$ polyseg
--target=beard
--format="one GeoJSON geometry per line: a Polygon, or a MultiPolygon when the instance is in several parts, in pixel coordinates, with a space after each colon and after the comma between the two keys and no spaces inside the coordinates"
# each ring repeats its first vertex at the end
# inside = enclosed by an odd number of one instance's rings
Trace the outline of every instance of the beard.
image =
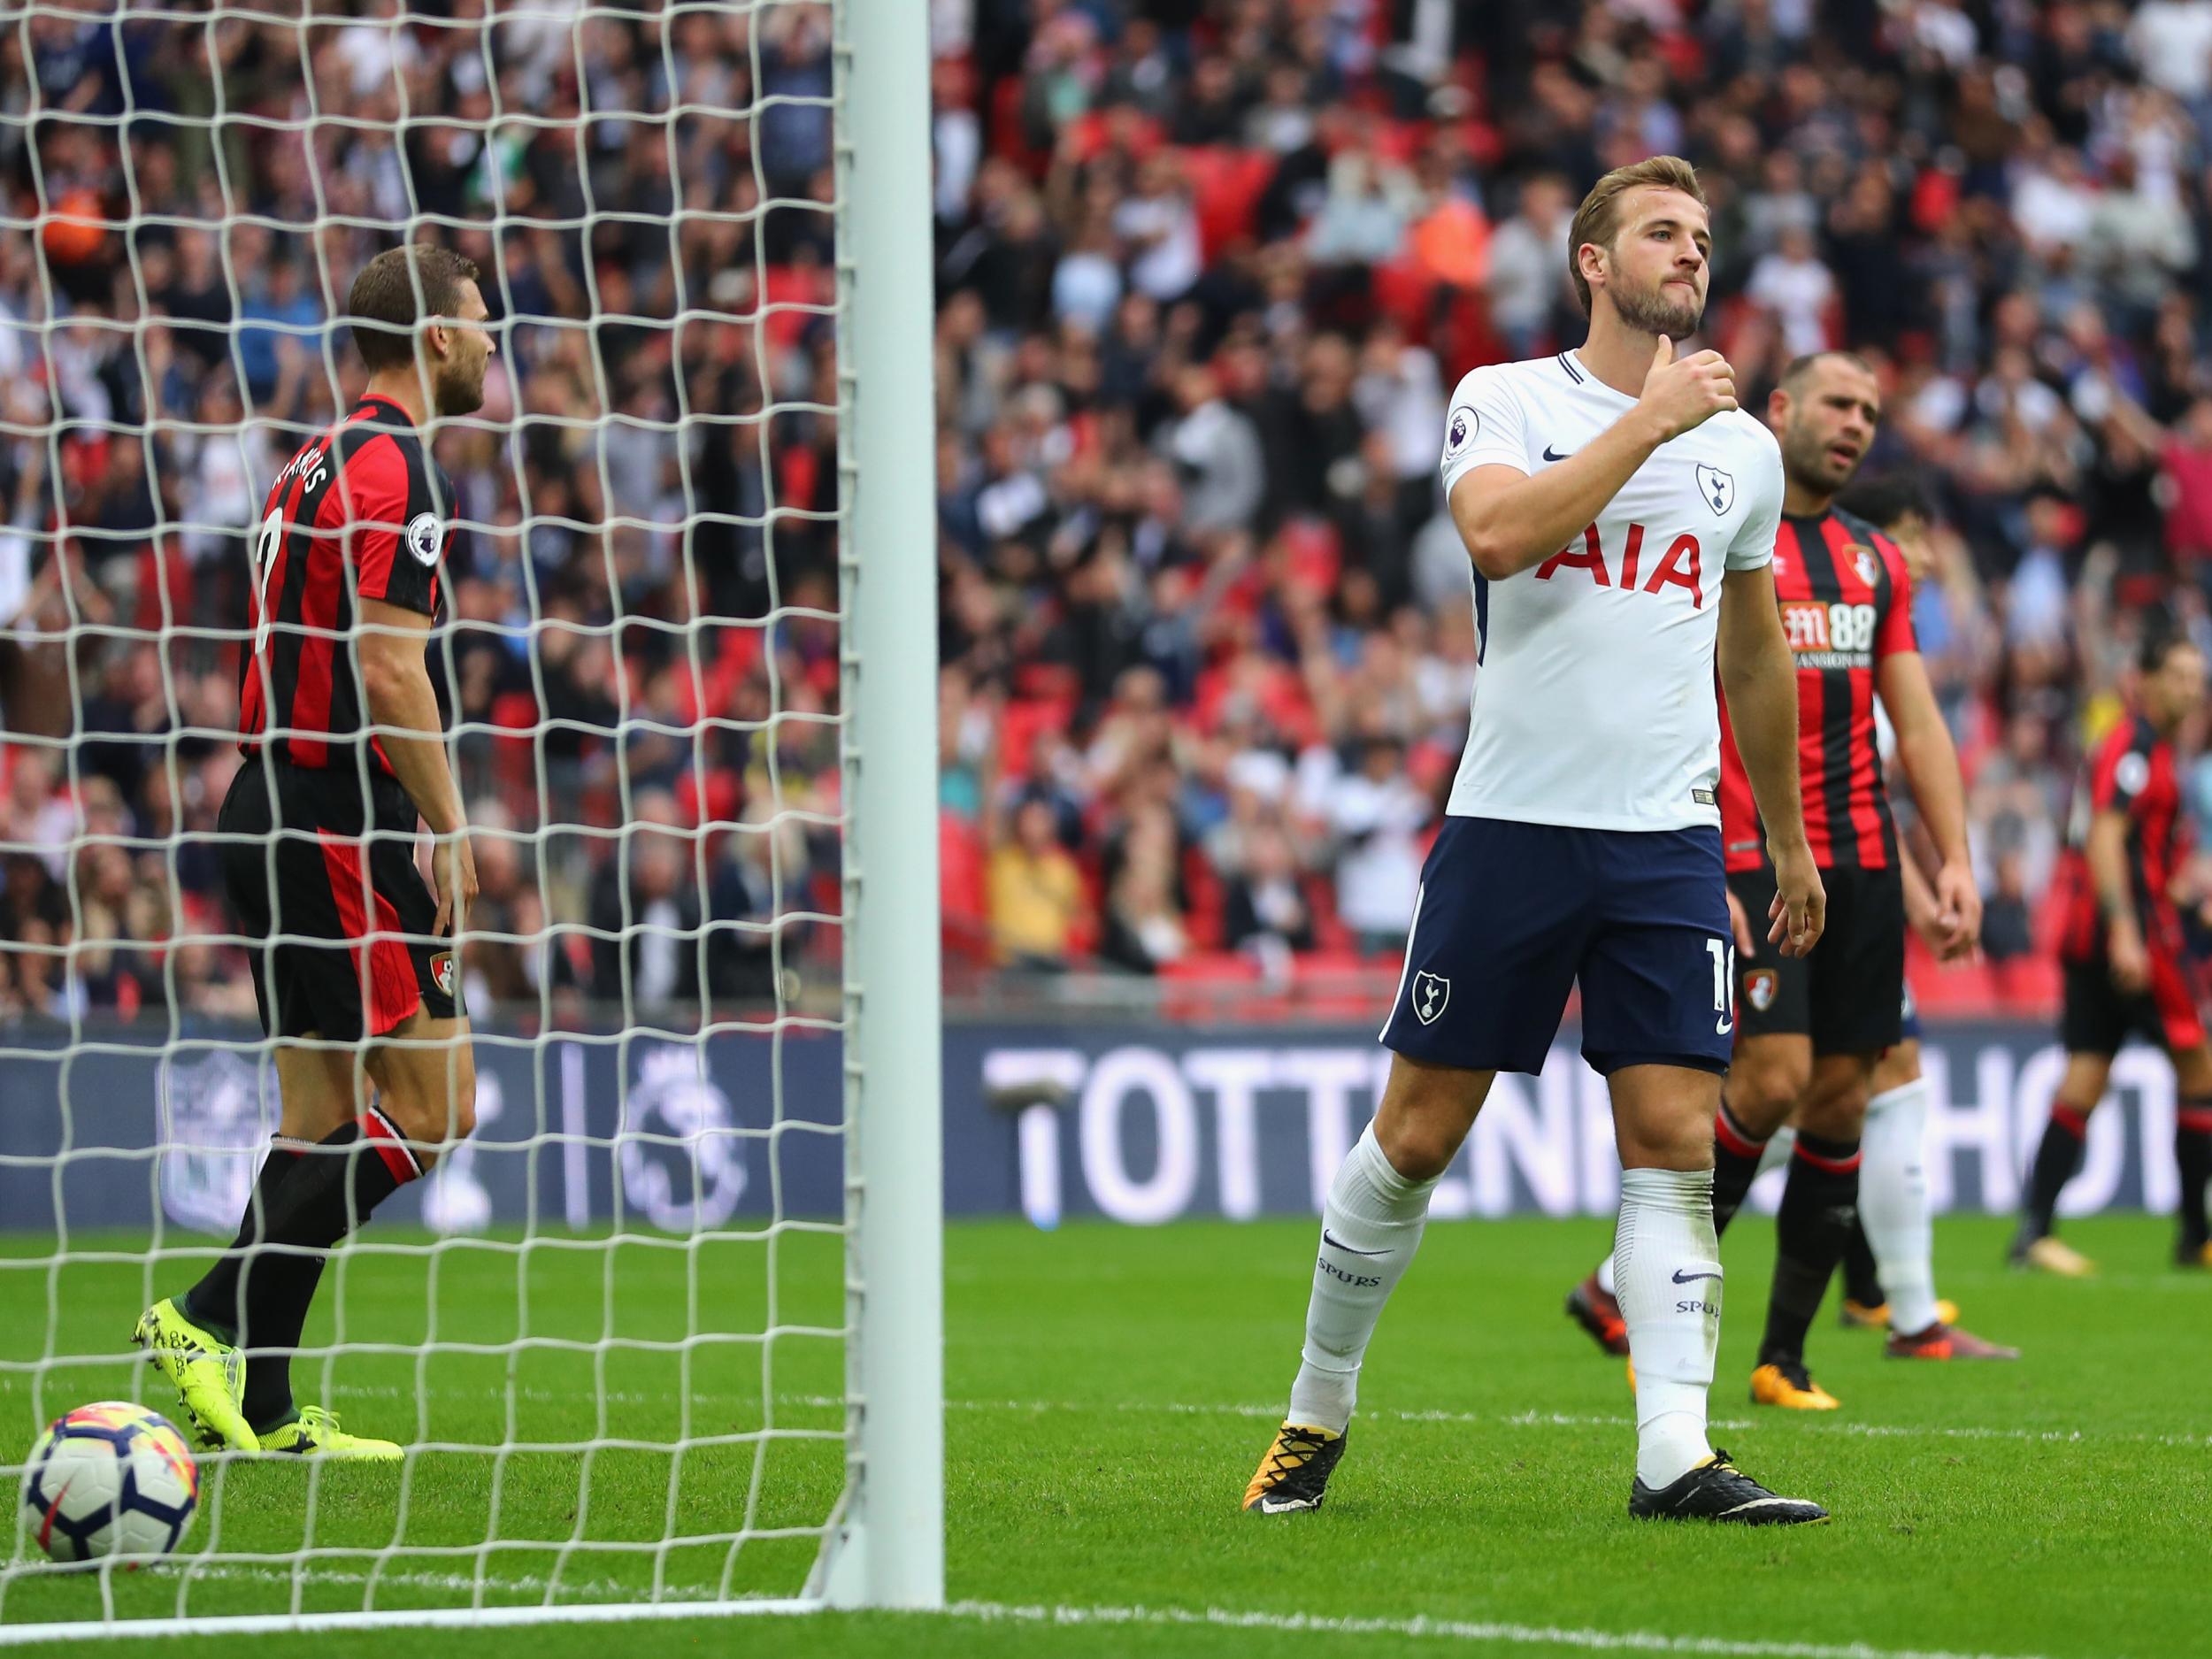
{"type": "Polygon", "coordinates": [[[482,405],[488,361],[480,360],[473,364],[452,364],[442,368],[434,388],[436,412],[442,417],[455,417],[472,413],[482,405]]]}
{"type": "Polygon", "coordinates": [[[1831,454],[1826,442],[1808,435],[1783,445],[1786,474],[1822,493],[1832,494],[1841,489],[1857,472],[1857,462],[1842,463],[1831,454]]]}
{"type": "Polygon", "coordinates": [[[1640,289],[1617,283],[1609,288],[1617,313],[1628,326],[1639,332],[1679,340],[1694,334],[1702,318],[1702,299],[1681,303],[1666,296],[1661,282],[1656,281],[1640,289]]]}

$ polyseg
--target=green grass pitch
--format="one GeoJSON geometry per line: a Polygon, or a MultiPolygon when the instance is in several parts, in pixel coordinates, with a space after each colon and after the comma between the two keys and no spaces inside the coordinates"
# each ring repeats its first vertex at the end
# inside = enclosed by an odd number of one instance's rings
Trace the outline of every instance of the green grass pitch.
{"type": "MultiPolygon", "coordinates": [[[[1823,1316],[1812,1358],[1845,1409],[1823,1419],[1753,1409],[1743,1394],[1763,1310],[1772,1227],[1753,1217],[1733,1232],[1714,1437],[1756,1476],[1830,1504],[1835,1525],[1777,1534],[1637,1525],[1624,1516],[1633,1433],[1623,1374],[1560,1315],[1562,1294],[1608,1242],[1600,1221],[1435,1225],[1372,1348],[1351,1447],[1321,1514],[1263,1521],[1236,1508],[1288,1387],[1310,1267],[1311,1222],[1037,1232],[1009,1222],[948,1229],[948,1500],[950,1617],[872,1616],[313,1637],[315,1659],[414,1652],[560,1659],[654,1646],[666,1654],[1308,1655],[1648,1650],[1887,1659],[1906,1654],[2139,1659],[2212,1653],[2212,1282],[2168,1268],[2165,1222],[2118,1217],[2073,1225],[2068,1234],[2107,1269],[2086,1284],[2017,1277],[1999,1267],[2003,1224],[1962,1218],[1939,1226],[1939,1277],[1977,1330],[2028,1350],[2017,1366],[1901,1365],[1823,1316]],[[1099,1610],[1148,1609],[1141,1627],[1099,1610]]],[[[373,1575],[378,1605],[466,1605],[480,1559],[491,1601],[581,1601],[795,1592],[815,1549],[810,1536],[621,1552],[591,1547],[737,1531],[818,1525],[841,1476],[840,1344],[841,1296],[833,1239],[792,1233],[766,1243],[458,1245],[434,1255],[356,1253],[308,1333],[384,1346],[303,1368],[303,1381],[361,1431],[448,1446],[397,1468],[243,1464],[211,1476],[187,1549],[280,1555],[301,1546],[311,1492],[318,1548],[392,1553],[320,1555],[296,1589],[306,1609],[357,1607],[373,1575]],[[779,1338],[679,1345],[687,1329],[757,1333],[771,1319],[779,1338]],[[618,1442],[594,1453],[495,1448],[597,1437],[618,1442]],[[764,1402],[778,1425],[830,1433],[761,1442],[764,1402]],[[567,1548],[480,1548],[516,1539],[570,1540],[567,1548]]],[[[188,1267],[147,1268],[124,1240],[72,1240],[113,1252],[50,1274],[19,1240],[0,1260],[0,1359],[36,1357],[53,1315],[57,1353],[114,1349],[150,1288],[175,1289],[188,1267]]],[[[133,1391],[165,1409],[157,1379],[122,1358],[50,1373],[37,1401],[23,1372],[0,1374],[0,1463],[19,1460],[43,1413],[133,1391]]],[[[288,1563],[230,1561],[189,1583],[196,1613],[280,1612],[296,1592],[288,1563]]],[[[102,1606],[99,1574],[12,1578],[0,1622],[84,1618],[102,1606]]],[[[183,1639],[134,1652],[259,1659],[308,1650],[296,1637],[183,1639]]],[[[122,1613],[173,1611],[185,1573],[165,1568],[108,1579],[122,1613]]]]}

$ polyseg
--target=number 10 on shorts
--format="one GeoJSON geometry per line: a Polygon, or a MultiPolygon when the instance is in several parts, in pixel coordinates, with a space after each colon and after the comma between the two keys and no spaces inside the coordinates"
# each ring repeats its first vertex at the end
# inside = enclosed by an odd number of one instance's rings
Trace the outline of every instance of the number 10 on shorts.
{"type": "Polygon", "coordinates": [[[1716,1015],[1715,1034],[1729,1035],[1734,1028],[1733,996],[1735,949],[1732,943],[1717,938],[1709,938],[1705,944],[1711,958],[1714,979],[1714,1009],[1716,1015]]]}

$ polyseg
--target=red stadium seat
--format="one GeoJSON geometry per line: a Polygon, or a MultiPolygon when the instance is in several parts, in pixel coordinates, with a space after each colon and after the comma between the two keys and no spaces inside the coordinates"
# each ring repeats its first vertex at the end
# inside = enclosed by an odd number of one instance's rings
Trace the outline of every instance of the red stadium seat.
{"type": "Polygon", "coordinates": [[[1280,1018],[1288,1012],[1289,1000],[1281,994],[1247,994],[1238,987],[1260,986],[1263,975],[1257,960],[1240,952],[1197,952],[1161,966],[1158,977],[1162,982],[1161,1013],[1169,1019],[1203,1022],[1232,1018],[1280,1018]]]}
{"type": "Polygon", "coordinates": [[[1010,779],[1021,779],[1029,775],[1032,752],[1038,736],[1047,730],[1065,729],[1075,711],[1072,701],[1056,700],[1018,700],[1008,703],[1001,718],[998,736],[1002,774],[1010,779]]]}

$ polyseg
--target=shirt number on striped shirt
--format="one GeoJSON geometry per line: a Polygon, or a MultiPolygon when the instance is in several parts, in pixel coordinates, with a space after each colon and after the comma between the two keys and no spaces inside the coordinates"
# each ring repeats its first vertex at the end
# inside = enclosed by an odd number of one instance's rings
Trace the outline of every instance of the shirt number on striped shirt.
{"type": "Polygon", "coordinates": [[[257,657],[263,651],[271,630],[268,585],[284,529],[284,516],[281,507],[270,511],[263,522],[256,541],[253,556],[256,563],[255,581],[257,616],[254,648],[257,657]]]}

